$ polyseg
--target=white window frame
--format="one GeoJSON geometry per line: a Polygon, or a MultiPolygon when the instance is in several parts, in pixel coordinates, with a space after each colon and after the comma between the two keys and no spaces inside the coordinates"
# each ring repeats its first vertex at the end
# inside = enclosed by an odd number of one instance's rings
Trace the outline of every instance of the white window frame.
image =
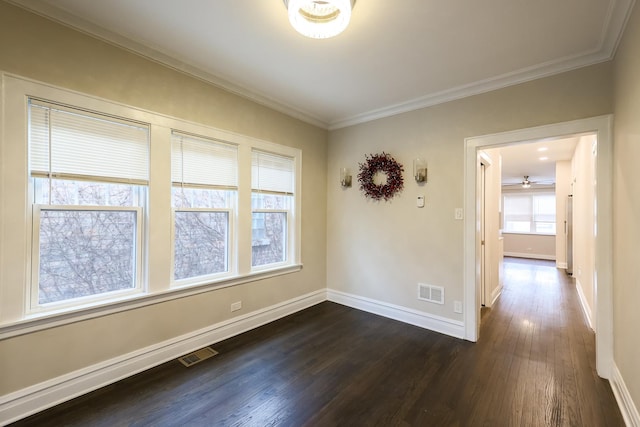
{"type": "Polygon", "coordinates": [[[105,206],[83,205],[53,205],[33,204],[33,229],[31,285],[29,291],[29,302],[28,313],[42,313],[74,307],[75,308],[105,300],[111,300],[143,293],[143,255],[142,251],[143,241],[143,208],[136,206],[105,206]],[[40,214],[41,210],[50,211],[80,211],[84,212],[93,211],[135,212],[136,216],[135,241],[132,256],[134,264],[134,286],[129,289],[109,292],[44,304],[39,304],[39,292],[40,228],[40,214]]]}
{"type": "MultiPolygon", "coordinates": [[[[2,99],[0,103],[2,125],[0,138],[0,267],[0,340],[11,337],[69,323],[80,321],[227,287],[235,286],[299,271],[302,267],[301,251],[302,227],[300,212],[301,206],[302,153],[300,149],[270,142],[152,112],[18,76],[0,72],[2,99]],[[59,307],[55,310],[31,311],[31,277],[33,266],[33,246],[34,184],[29,172],[28,119],[28,101],[30,97],[125,120],[148,124],[150,131],[150,155],[149,184],[145,191],[140,230],[142,244],[140,291],[132,295],[119,295],[97,301],[85,301],[81,304],[59,307]],[[172,259],[171,132],[175,130],[231,143],[238,147],[238,190],[231,223],[233,261],[229,260],[234,272],[227,277],[217,278],[188,286],[172,287],[172,259]],[[259,270],[251,269],[251,193],[251,150],[269,152],[294,159],[295,187],[291,214],[288,219],[288,262],[277,266],[271,265],[259,270]]],[[[76,209],[90,209],[90,206],[76,206],[76,209]]],[[[127,209],[131,208],[118,206],[114,209],[127,209]]]]}
{"type": "Polygon", "coordinates": [[[293,243],[291,238],[292,218],[292,214],[291,210],[275,209],[252,209],[252,217],[254,213],[284,213],[286,217],[286,231],[285,242],[286,246],[285,251],[285,260],[277,263],[272,263],[255,266],[252,265],[252,270],[255,271],[268,270],[291,264],[291,259],[293,255],[292,247],[293,243]]]}
{"type": "MultiPolygon", "coordinates": [[[[87,205],[61,205],[49,203],[43,203],[39,200],[42,189],[38,178],[49,181],[54,180],[79,180],[99,184],[128,183],[128,179],[113,177],[78,175],[70,175],[51,170],[51,159],[46,174],[44,168],[36,175],[29,169],[29,189],[31,209],[31,261],[30,284],[27,294],[26,315],[60,311],[66,308],[79,308],[86,305],[115,300],[144,292],[143,261],[145,244],[143,231],[145,226],[143,213],[146,209],[146,197],[148,185],[148,179],[130,183],[138,188],[133,191],[134,206],[87,205]],[[136,211],[135,242],[132,258],[134,265],[134,286],[127,290],[108,292],[77,298],[72,298],[44,304],[39,304],[40,236],[40,214],[41,210],[80,211],[136,211]]],[[[145,146],[149,156],[150,128],[148,124],[128,118],[89,109],[84,106],[73,106],[35,96],[27,96],[28,110],[44,106],[53,110],[58,109],[76,115],[132,126],[138,126],[146,130],[145,146]]],[[[51,128],[49,128],[48,157],[52,156],[51,128]]],[[[28,151],[31,151],[31,139],[27,138],[28,151]]],[[[145,167],[149,165],[149,160],[147,156],[145,167]]],[[[30,116],[26,118],[29,126],[30,116]]]]}
{"type": "MultiPolygon", "coordinates": [[[[237,263],[237,237],[236,233],[238,189],[237,184],[233,186],[193,183],[184,183],[184,174],[180,177],[181,182],[174,181],[172,176],[172,196],[171,240],[171,287],[181,287],[211,283],[215,283],[230,277],[238,276],[237,263]],[[175,238],[176,212],[226,212],[228,217],[227,232],[227,271],[181,279],[175,279],[175,238]],[[233,191],[235,196],[231,206],[226,208],[176,208],[173,204],[173,192],[174,188],[183,188],[213,190],[233,191]]],[[[239,148],[237,144],[223,139],[178,129],[171,129],[172,141],[172,162],[174,158],[173,147],[173,136],[180,136],[189,137],[208,143],[234,147],[236,154],[236,162],[238,162],[239,148]]],[[[181,164],[179,168],[182,172],[185,165],[181,164]]],[[[240,170],[240,165],[236,163],[236,170],[240,170]]],[[[185,160],[181,152],[181,160],[185,160]]]]}
{"type": "MultiPolygon", "coordinates": [[[[287,223],[285,241],[286,246],[285,261],[254,266],[250,259],[251,271],[256,272],[267,271],[294,264],[299,258],[299,245],[295,238],[300,232],[300,217],[295,208],[300,206],[299,199],[300,201],[300,158],[293,153],[284,153],[281,151],[270,150],[269,147],[253,147],[251,154],[253,157],[253,152],[263,153],[267,155],[273,155],[290,159],[293,163],[293,175],[294,179],[292,193],[278,191],[258,190],[251,188],[251,194],[259,194],[291,197],[291,202],[288,209],[266,209],[262,208],[254,209],[252,206],[251,213],[251,219],[254,213],[285,213],[287,223]]],[[[252,233],[252,226],[249,232],[252,233]]]]}
{"type": "Polygon", "coordinates": [[[226,278],[236,276],[237,274],[235,259],[236,255],[235,234],[235,213],[233,209],[229,208],[225,209],[221,208],[178,208],[172,207],[171,238],[171,286],[176,288],[217,282],[226,278]],[[175,232],[176,219],[175,221],[176,212],[209,212],[213,213],[220,212],[227,213],[228,218],[227,229],[227,245],[226,258],[227,271],[205,275],[197,276],[181,279],[175,279],[175,232]]]}

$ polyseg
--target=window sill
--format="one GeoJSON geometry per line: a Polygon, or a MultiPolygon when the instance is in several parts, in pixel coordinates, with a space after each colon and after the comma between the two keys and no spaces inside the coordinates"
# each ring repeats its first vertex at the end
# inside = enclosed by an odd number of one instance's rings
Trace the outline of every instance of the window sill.
{"type": "Polygon", "coordinates": [[[504,235],[524,235],[543,236],[556,236],[556,233],[543,233],[523,232],[516,232],[506,231],[502,231],[503,236],[504,235]]]}
{"type": "Polygon", "coordinates": [[[0,326],[0,340],[6,339],[68,324],[139,308],[176,299],[208,292],[215,290],[288,274],[298,272],[303,268],[303,264],[295,264],[286,266],[258,271],[220,281],[171,289],[153,294],[136,295],[125,299],[121,298],[107,302],[102,302],[90,306],[62,311],[32,314],[17,322],[9,323],[0,326]]]}

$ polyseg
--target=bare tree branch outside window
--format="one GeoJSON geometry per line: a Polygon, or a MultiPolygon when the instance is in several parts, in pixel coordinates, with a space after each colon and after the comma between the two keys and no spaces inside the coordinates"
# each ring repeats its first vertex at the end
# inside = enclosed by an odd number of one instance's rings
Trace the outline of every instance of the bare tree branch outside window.
{"type": "Polygon", "coordinates": [[[175,187],[173,191],[173,205],[175,210],[174,257],[174,280],[181,280],[195,277],[211,275],[228,271],[229,233],[230,216],[228,211],[216,211],[215,209],[228,209],[235,198],[235,192],[227,190],[218,190],[206,188],[175,187]]]}
{"type": "Polygon", "coordinates": [[[208,275],[227,271],[228,222],[228,212],[178,211],[175,214],[175,229],[174,276],[176,280],[192,277],[208,275]]]}
{"type": "Polygon", "coordinates": [[[39,293],[38,302],[43,304],[127,289],[134,288],[135,266],[134,252],[135,245],[136,211],[88,211],[42,210],[40,216],[40,238],[39,293]]]}
{"type": "Polygon", "coordinates": [[[39,234],[38,273],[38,304],[45,304],[135,288],[137,211],[129,208],[134,205],[135,186],[105,183],[36,178],[37,193],[36,201],[52,208],[41,208],[37,230],[39,234]],[[123,210],[100,210],[99,206],[110,206],[123,207],[123,210]],[[73,209],[55,208],[55,206],[78,206],[73,209]],[[81,206],[92,206],[84,211],[81,206]]]}
{"type": "Polygon", "coordinates": [[[258,266],[282,262],[286,261],[286,239],[287,217],[286,212],[253,212],[253,218],[254,224],[260,224],[259,228],[254,228],[252,240],[252,266],[258,266]]]}
{"type": "Polygon", "coordinates": [[[253,267],[284,262],[287,258],[287,222],[288,218],[287,213],[290,207],[291,201],[291,196],[270,194],[254,193],[252,196],[252,208],[257,211],[252,212],[252,265],[253,267]],[[272,210],[275,212],[268,212],[272,210]]]}

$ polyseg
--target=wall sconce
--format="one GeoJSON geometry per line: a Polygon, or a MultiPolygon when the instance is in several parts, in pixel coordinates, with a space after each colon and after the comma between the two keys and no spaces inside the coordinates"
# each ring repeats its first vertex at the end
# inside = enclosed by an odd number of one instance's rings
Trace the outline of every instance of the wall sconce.
{"type": "Polygon", "coordinates": [[[340,173],[340,182],[342,187],[346,188],[351,187],[352,183],[352,177],[349,169],[347,168],[341,168],[340,173]]]}
{"type": "Polygon", "coordinates": [[[427,181],[427,171],[426,162],[424,159],[416,158],[413,162],[413,172],[416,183],[423,183],[427,181]]]}

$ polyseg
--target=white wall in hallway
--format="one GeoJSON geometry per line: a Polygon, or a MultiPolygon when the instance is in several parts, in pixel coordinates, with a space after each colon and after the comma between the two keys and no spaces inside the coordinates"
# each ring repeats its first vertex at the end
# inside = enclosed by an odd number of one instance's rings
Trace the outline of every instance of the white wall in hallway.
{"type": "Polygon", "coordinates": [[[595,271],[595,208],[595,155],[593,151],[597,142],[594,134],[580,137],[572,162],[573,197],[573,277],[575,277],[588,306],[588,312],[592,313],[591,323],[595,327],[596,318],[594,281],[595,271]]]}
{"type": "Polygon", "coordinates": [[[566,208],[568,195],[571,194],[571,161],[560,161],[556,162],[556,215],[557,231],[555,241],[555,252],[556,266],[559,268],[567,268],[567,241],[565,231],[565,223],[567,220],[567,215],[566,208]]]}

